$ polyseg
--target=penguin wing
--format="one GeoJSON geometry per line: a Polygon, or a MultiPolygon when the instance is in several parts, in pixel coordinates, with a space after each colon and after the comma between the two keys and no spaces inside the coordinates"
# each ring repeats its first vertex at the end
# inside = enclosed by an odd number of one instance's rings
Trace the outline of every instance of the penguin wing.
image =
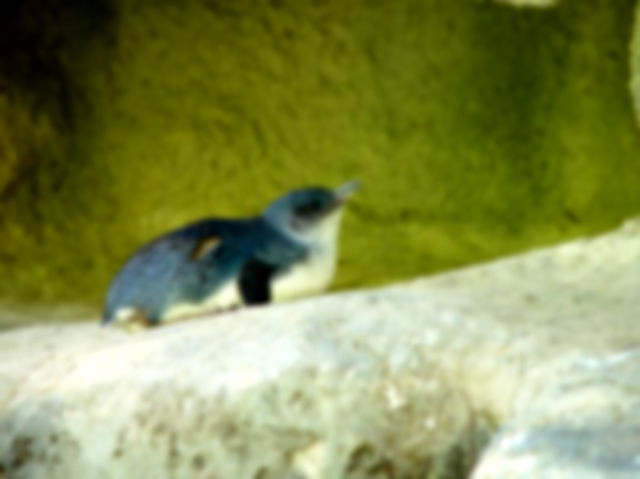
{"type": "Polygon", "coordinates": [[[255,246],[251,240],[252,220],[224,220],[208,219],[195,223],[161,236],[138,250],[128,260],[114,279],[108,293],[103,323],[109,323],[117,319],[119,311],[131,310],[142,315],[152,324],[161,321],[166,310],[173,305],[183,303],[198,303],[211,294],[236,275],[253,253],[255,246]]]}
{"type": "Polygon", "coordinates": [[[260,246],[252,251],[251,257],[243,264],[238,276],[238,288],[245,304],[258,304],[271,302],[272,296],[271,286],[275,277],[289,270],[293,264],[306,259],[308,249],[301,244],[271,229],[264,222],[261,226],[264,230],[260,236],[269,240],[261,242],[260,246]]]}
{"type": "Polygon", "coordinates": [[[244,264],[240,274],[238,283],[241,294],[245,304],[263,304],[271,301],[271,281],[280,268],[255,258],[252,258],[244,264]]]}

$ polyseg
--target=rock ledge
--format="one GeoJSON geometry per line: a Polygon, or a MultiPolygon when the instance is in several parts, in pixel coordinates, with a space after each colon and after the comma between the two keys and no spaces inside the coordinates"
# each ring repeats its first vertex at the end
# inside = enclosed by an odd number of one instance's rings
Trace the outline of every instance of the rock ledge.
{"type": "Polygon", "coordinates": [[[375,290],[332,295],[289,304],[245,310],[132,335],[98,328],[96,324],[27,327],[0,335],[0,477],[15,478],[303,478],[464,477],[473,469],[472,478],[640,478],[640,222],[634,221],[613,233],[413,282],[375,290]]]}

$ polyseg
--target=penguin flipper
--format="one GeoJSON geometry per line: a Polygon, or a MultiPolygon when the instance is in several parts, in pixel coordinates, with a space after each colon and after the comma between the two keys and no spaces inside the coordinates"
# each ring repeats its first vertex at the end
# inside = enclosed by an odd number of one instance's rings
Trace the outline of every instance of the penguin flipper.
{"type": "Polygon", "coordinates": [[[263,304],[271,301],[271,289],[270,287],[271,281],[278,268],[260,260],[253,258],[245,263],[240,273],[238,281],[239,289],[245,304],[263,304]]]}

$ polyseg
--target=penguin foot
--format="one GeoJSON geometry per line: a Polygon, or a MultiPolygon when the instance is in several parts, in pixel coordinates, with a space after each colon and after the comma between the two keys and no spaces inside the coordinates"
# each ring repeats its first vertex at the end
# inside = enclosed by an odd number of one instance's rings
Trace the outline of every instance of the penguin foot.
{"type": "Polygon", "coordinates": [[[116,327],[131,333],[137,332],[148,329],[154,326],[154,324],[143,310],[139,308],[129,308],[122,308],[117,314],[112,324],[116,327]]]}

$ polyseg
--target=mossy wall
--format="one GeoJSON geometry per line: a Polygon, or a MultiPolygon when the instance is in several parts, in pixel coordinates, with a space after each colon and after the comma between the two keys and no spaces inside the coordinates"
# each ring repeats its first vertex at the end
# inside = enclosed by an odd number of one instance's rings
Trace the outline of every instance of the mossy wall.
{"type": "Polygon", "coordinates": [[[631,89],[634,101],[637,124],[640,126],[640,2],[636,3],[635,19],[631,47],[631,89]]]}
{"type": "Polygon", "coordinates": [[[0,238],[0,297],[27,300],[84,300],[99,303],[110,278],[130,251],[160,232],[203,216],[253,214],[283,191],[309,183],[334,185],[351,178],[361,178],[364,187],[345,217],[337,288],[379,284],[474,262],[612,227],[625,217],[640,214],[640,143],[629,92],[629,50],[635,1],[629,0],[565,0],[550,9],[524,9],[473,0],[400,0],[385,2],[326,0],[156,1],[112,0],[93,3],[30,0],[14,4],[9,19],[20,39],[4,53],[10,61],[1,73],[7,90],[0,97],[0,238]]]}

